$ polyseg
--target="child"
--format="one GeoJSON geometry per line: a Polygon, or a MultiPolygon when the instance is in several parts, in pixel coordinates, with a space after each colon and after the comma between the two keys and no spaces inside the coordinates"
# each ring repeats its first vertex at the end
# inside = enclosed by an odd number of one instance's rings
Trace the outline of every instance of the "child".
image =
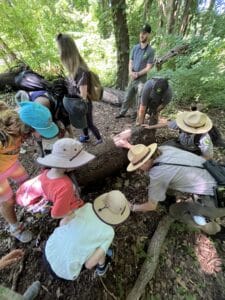
{"type": "Polygon", "coordinates": [[[48,239],[45,246],[44,259],[50,272],[55,278],[69,280],[75,280],[83,269],[91,269],[96,266],[95,272],[99,276],[103,276],[107,270],[112,257],[112,249],[109,248],[114,238],[114,230],[113,226],[123,223],[128,217],[130,213],[128,202],[124,195],[119,190],[114,190],[97,197],[94,201],[93,206],[91,203],[87,203],[76,211],[76,213],[70,221],[63,226],[57,227],[48,239]]]}
{"type": "Polygon", "coordinates": [[[14,206],[15,202],[14,196],[8,180],[9,178],[13,180],[18,183],[21,183],[27,179],[28,175],[26,171],[18,159],[22,140],[22,131],[23,125],[19,118],[18,113],[8,107],[4,102],[0,101],[0,169],[0,211],[4,219],[9,223],[10,231],[11,235],[15,237],[20,241],[24,243],[29,242],[32,238],[31,232],[24,230],[24,225],[18,222],[17,219],[14,206]]]}
{"type": "Polygon", "coordinates": [[[19,115],[22,122],[31,127],[35,130],[33,133],[34,138],[36,139],[37,143],[40,147],[41,153],[42,151],[42,156],[51,152],[53,143],[58,140],[58,136],[59,130],[56,124],[52,121],[52,117],[50,112],[48,108],[41,104],[34,102],[23,101],[18,103],[19,107],[19,115]]]}
{"type": "Polygon", "coordinates": [[[63,138],[54,143],[52,153],[43,158],[39,157],[37,160],[42,166],[50,167],[50,169],[46,169],[43,173],[36,177],[37,179],[33,187],[29,189],[29,185],[32,181],[32,180],[25,182],[20,188],[17,193],[17,204],[30,208],[32,199],[28,200],[29,193],[32,195],[41,196],[43,204],[43,198],[51,204],[51,218],[66,218],[61,222],[63,222],[70,218],[75,209],[79,208],[83,205],[83,201],[80,199],[78,191],[74,188],[73,183],[69,176],[65,173],[85,164],[94,159],[95,156],[83,150],[81,143],[71,138],[63,138]],[[20,194],[24,192],[24,195],[20,194]]]}

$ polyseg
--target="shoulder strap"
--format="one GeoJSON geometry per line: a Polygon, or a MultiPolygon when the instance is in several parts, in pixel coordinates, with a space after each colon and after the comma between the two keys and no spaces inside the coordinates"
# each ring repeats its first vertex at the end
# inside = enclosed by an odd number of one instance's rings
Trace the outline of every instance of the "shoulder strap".
{"type": "Polygon", "coordinates": [[[182,166],[187,167],[192,167],[196,168],[205,169],[203,165],[202,167],[200,166],[189,165],[181,164],[170,163],[160,162],[156,162],[158,163],[154,163],[152,166],[152,167],[156,166],[165,165],[182,166]]]}

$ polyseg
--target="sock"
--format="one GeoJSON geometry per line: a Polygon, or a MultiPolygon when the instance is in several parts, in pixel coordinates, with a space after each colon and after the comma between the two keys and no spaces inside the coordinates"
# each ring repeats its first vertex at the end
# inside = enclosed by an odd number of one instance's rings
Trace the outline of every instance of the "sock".
{"type": "Polygon", "coordinates": [[[20,225],[19,222],[17,222],[13,224],[9,224],[10,228],[10,231],[15,231],[19,226],[20,225]]]}

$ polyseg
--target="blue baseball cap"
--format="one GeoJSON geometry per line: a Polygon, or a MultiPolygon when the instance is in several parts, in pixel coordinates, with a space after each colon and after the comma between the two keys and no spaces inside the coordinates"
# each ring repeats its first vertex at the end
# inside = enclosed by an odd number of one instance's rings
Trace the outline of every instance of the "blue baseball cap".
{"type": "Polygon", "coordinates": [[[42,136],[46,138],[52,138],[56,136],[58,134],[59,130],[57,126],[52,120],[51,112],[50,112],[48,108],[38,103],[34,102],[32,102],[24,101],[19,103],[20,108],[19,111],[19,115],[22,122],[28,125],[33,128],[42,136]]]}

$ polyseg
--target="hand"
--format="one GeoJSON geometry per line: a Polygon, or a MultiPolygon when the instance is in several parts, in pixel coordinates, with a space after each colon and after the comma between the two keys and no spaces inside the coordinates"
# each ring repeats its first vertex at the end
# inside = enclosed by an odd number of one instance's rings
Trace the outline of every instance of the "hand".
{"type": "Polygon", "coordinates": [[[151,129],[151,126],[147,124],[141,124],[141,126],[147,129],[151,129]]]}
{"type": "Polygon", "coordinates": [[[2,269],[6,267],[19,261],[24,255],[24,251],[20,249],[14,249],[16,250],[12,250],[11,252],[0,259],[0,269],[2,269]]]}

